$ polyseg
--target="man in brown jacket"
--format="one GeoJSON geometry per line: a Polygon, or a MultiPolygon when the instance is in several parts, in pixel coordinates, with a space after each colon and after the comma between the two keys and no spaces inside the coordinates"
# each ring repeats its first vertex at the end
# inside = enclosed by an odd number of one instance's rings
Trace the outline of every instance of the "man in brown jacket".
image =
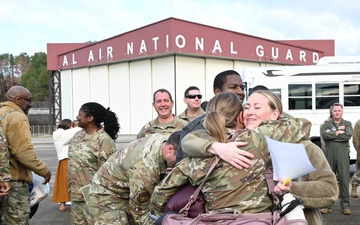
{"type": "Polygon", "coordinates": [[[21,86],[13,86],[7,92],[6,97],[8,101],[1,103],[0,116],[6,114],[1,123],[8,145],[10,160],[11,181],[10,181],[12,188],[9,195],[5,198],[3,203],[1,206],[2,224],[20,225],[25,225],[29,224],[29,218],[30,208],[28,184],[32,182],[32,171],[45,178],[44,184],[48,183],[51,177],[51,173],[46,164],[41,161],[37,156],[31,141],[30,123],[27,116],[28,112],[32,105],[32,97],[29,90],[21,86]]]}

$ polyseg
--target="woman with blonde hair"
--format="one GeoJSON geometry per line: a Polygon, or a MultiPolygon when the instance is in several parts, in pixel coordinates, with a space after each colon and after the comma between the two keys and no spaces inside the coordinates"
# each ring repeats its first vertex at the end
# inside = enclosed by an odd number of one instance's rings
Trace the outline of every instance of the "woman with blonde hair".
{"type": "MultiPolygon", "coordinates": [[[[272,203],[267,191],[267,186],[264,174],[266,168],[271,163],[267,148],[266,141],[254,141],[254,139],[260,140],[259,134],[263,140],[264,135],[268,135],[277,140],[281,140],[291,142],[298,142],[307,136],[301,129],[300,124],[296,121],[280,120],[275,122],[270,120],[267,125],[254,129],[253,131],[247,130],[243,132],[234,132],[239,129],[243,128],[242,107],[241,103],[235,94],[228,92],[218,94],[209,101],[207,108],[207,113],[203,123],[207,131],[196,131],[187,135],[197,135],[204,137],[211,135],[211,140],[227,143],[229,138],[235,138],[249,142],[245,149],[253,155],[253,165],[248,169],[239,170],[224,161],[220,161],[215,169],[207,179],[202,190],[206,203],[206,211],[236,211],[240,213],[254,213],[268,211],[272,203]],[[270,124],[272,128],[269,129],[270,124]]],[[[155,213],[160,215],[166,202],[177,190],[181,186],[189,182],[193,185],[199,185],[205,176],[209,167],[216,158],[212,155],[208,158],[187,158],[178,163],[172,171],[155,190],[152,196],[152,204],[155,210],[155,213]]],[[[276,190],[278,192],[282,191],[288,192],[292,185],[284,186],[279,183],[276,190]]],[[[197,148],[206,148],[207,143],[198,137],[197,148]]],[[[188,148],[185,138],[183,141],[183,147],[188,148]]],[[[269,115],[269,119],[273,118],[269,115]]]]}

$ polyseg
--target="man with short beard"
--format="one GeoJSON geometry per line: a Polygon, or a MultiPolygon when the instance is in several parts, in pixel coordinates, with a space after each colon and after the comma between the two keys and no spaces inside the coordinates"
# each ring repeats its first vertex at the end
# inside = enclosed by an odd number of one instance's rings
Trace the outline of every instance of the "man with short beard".
{"type": "Polygon", "coordinates": [[[43,184],[45,184],[49,182],[51,178],[51,173],[47,165],[38,158],[31,142],[30,124],[27,116],[28,112],[32,105],[33,99],[29,90],[21,86],[13,86],[7,92],[6,97],[8,101],[1,103],[0,113],[0,117],[7,114],[1,122],[4,134],[6,138],[10,155],[10,164],[11,178],[10,183],[12,187],[9,196],[6,196],[1,207],[2,211],[2,224],[13,225],[25,225],[29,224],[29,215],[30,211],[29,192],[28,184],[32,183],[33,179],[31,170],[40,176],[44,177],[45,180],[43,184]]]}

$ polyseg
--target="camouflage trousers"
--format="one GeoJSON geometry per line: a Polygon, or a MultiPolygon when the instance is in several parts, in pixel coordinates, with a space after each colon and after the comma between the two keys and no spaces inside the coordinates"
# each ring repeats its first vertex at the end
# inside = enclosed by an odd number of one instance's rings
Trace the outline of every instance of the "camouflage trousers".
{"type": "Polygon", "coordinates": [[[85,212],[86,205],[85,201],[71,201],[71,224],[74,225],[85,225],[87,224],[85,215],[84,210],[85,212]]]}
{"type": "Polygon", "coordinates": [[[2,224],[11,225],[28,225],[29,223],[30,206],[29,195],[29,191],[28,184],[24,181],[10,181],[12,188],[10,192],[9,196],[1,198],[1,220],[2,224]]]}
{"type": "Polygon", "coordinates": [[[99,198],[103,197],[100,195],[89,195],[86,204],[86,208],[85,212],[87,221],[91,221],[90,225],[113,224],[111,225],[134,225],[136,224],[131,215],[126,209],[129,207],[128,202],[120,199],[121,198],[112,199],[112,202],[110,196],[105,198],[103,202],[99,198]]]}
{"type": "Polygon", "coordinates": [[[355,185],[359,186],[360,184],[360,169],[358,164],[357,167],[357,168],[351,179],[351,185],[355,185]]]}

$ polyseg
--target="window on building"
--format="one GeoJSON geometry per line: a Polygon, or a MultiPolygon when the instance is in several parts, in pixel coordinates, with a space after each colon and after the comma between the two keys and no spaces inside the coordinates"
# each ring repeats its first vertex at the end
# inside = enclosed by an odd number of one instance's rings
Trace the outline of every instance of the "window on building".
{"type": "Polygon", "coordinates": [[[295,110],[312,109],[312,88],[311,84],[291,84],[288,86],[289,98],[289,110],[295,110]]]}

